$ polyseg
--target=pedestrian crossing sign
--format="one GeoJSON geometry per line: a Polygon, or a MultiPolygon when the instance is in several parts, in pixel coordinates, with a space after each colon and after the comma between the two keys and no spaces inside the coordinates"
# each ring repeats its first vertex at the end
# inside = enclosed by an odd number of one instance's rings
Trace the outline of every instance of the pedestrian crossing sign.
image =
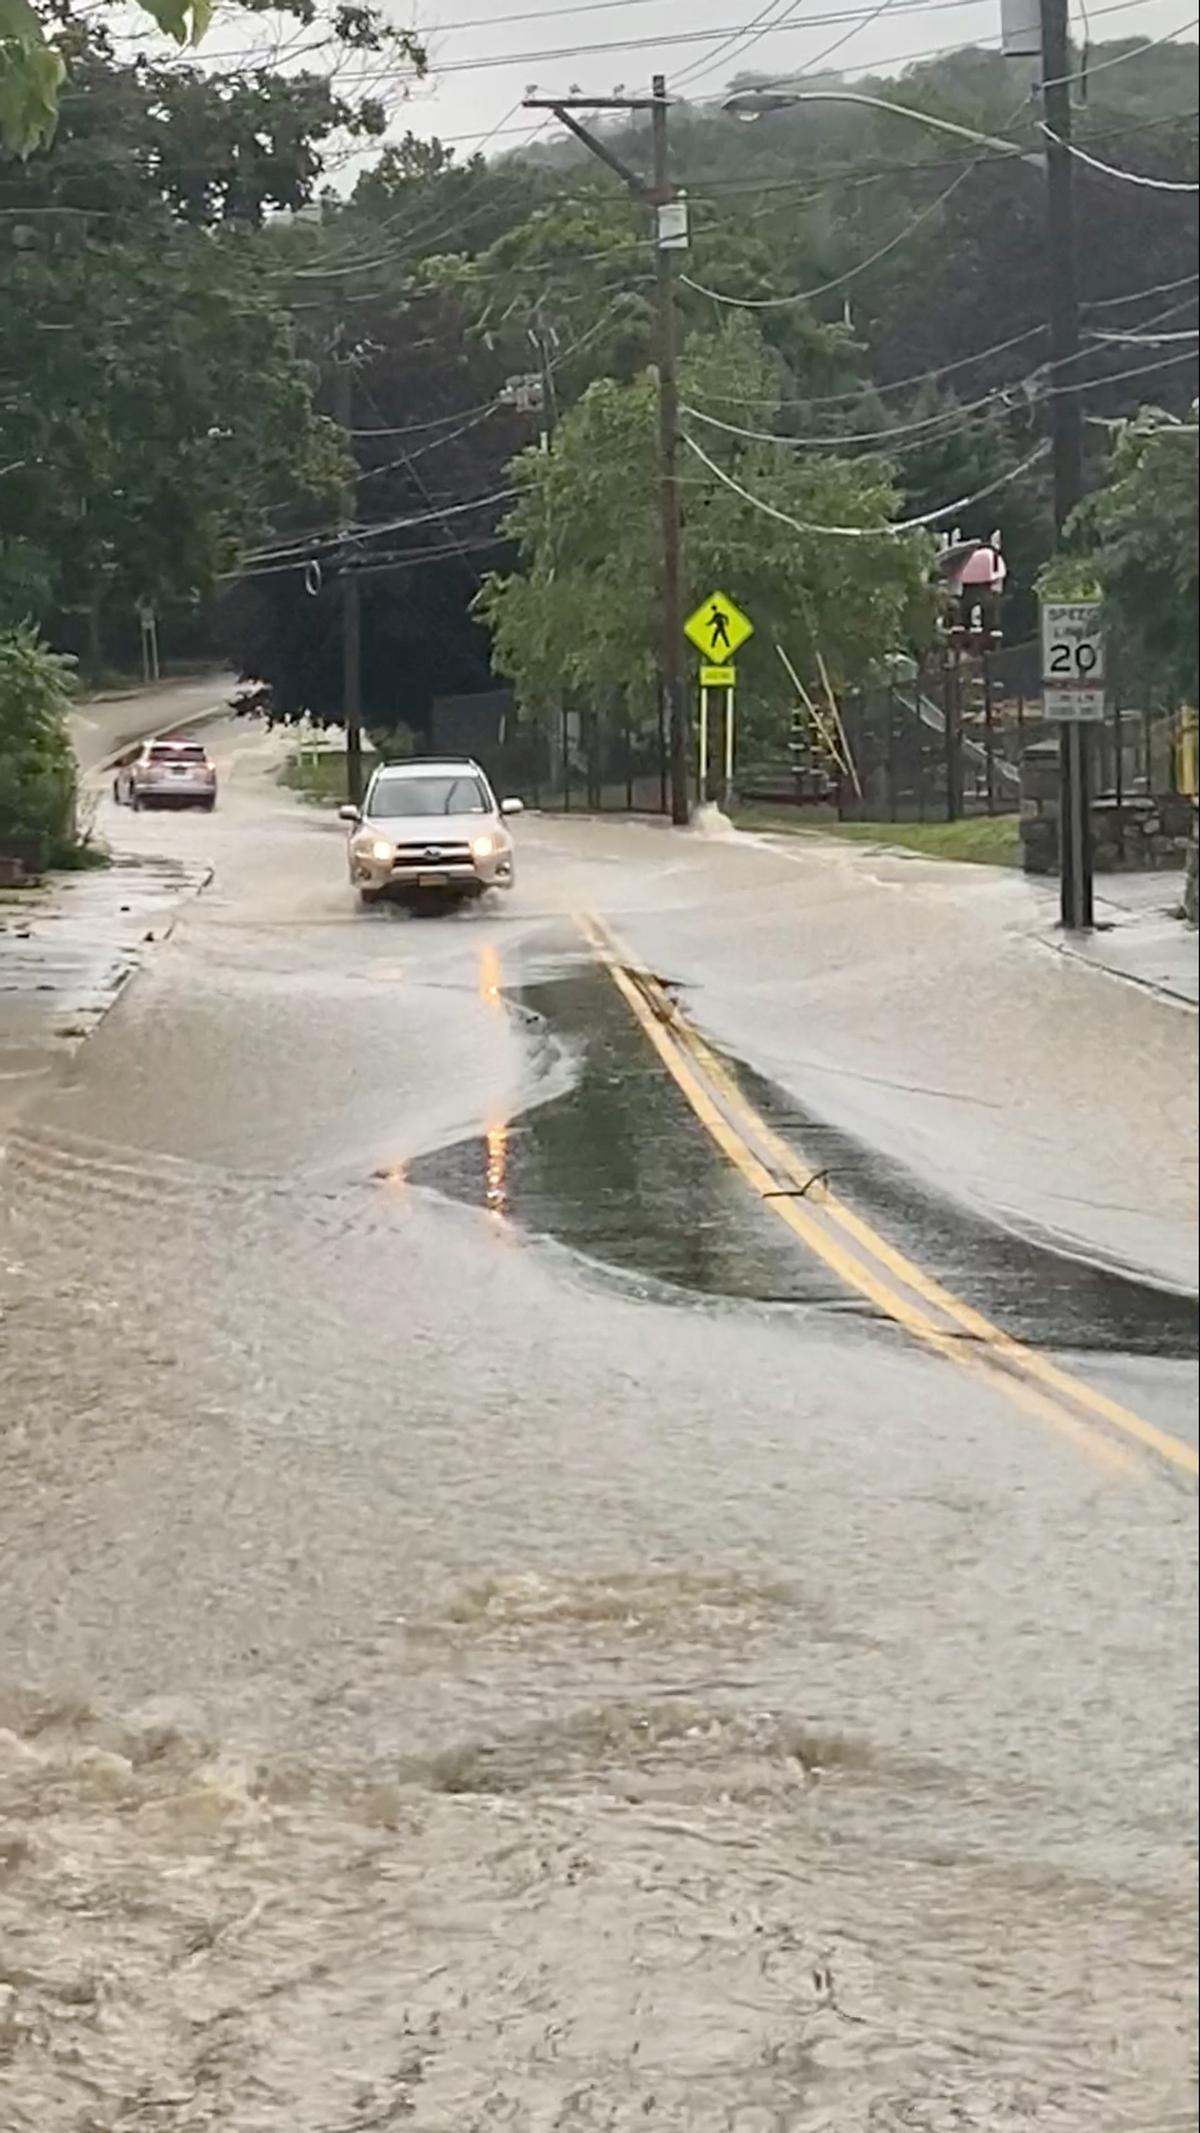
{"type": "Polygon", "coordinates": [[[685,634],[706,660],[714,664],[728,664],[753,633],[754,624],[726,595],[718,590],[709,595],[684,623],[685,634]]]}

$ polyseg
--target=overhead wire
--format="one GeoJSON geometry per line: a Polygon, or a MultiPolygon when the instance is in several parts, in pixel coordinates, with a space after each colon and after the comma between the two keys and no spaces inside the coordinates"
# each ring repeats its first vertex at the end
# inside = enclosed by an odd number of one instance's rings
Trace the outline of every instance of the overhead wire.
{"type": "MultiPolygon", "coordinates": [[[[1041,84],[1042,89],[1071,85],[1084,80],[1089,82],[1095,74],[1113,67],[1129,63],[1147,53],[1172,42],[1186,32],[1200,27],[1200,18],[1195,18],[1153,39],[1143,41],[1130,50],[1115,54],[1106,59],[1093,62],[1089,57],[1087,67],[1058,77],[1054,77],[1041,84]]],[[[1106,9],[1098,12],[1103,14],[1112,11],[1106,9]]]]}
{"type": "Polygon", "coordinates": [[[890,538],[936,524],[939,520],[960,514],[1014,482],[1047,456],[1050,448],[1047,441],[1041,441],[1024,460],[991,482],[970,494],[953,500],[929,512],[877,527],[831,525],[802,521],[754,494],[722,469],[687,432],[682,431],[682,441],[712,474],[726,487],[756,509],[800,533],[811,536],[856,539],[890,538]]]}
{"type": "Polygon", "coordinates": [[[1159,193],[1197,195],[1200,191],[1200,184],[1193,181],[1179,181],[1156,178],[1111,165],[1093,156],[1075,143],[1064,139],[1042,120],[1039,124],[1039,131],[1078,162],[1109,178],[1159,193]]]}
{"type": "MultiPolygon", "coordinates": [[[[803,7],[805,0],[769,0],[769,4],[750,20],[743,32],[730,35],[717,31],[722,40],[709,54],[685,67],[672,85],[674,93],[705,78],[722,62],[722,55],[729,54],[726,65],[731,64],[734,56],[739,59],[772,30],[785,28],[803,7]]],[[[812,18],[806,18],[805,27],[812,27],[812,18]]]]}
{"type": "Polygon", "coordinates": [[[747,404],[756,400],[773,405],[815,407],[847,404],[861,399],[866,392],[879,397],[937,381],[959,370],[980,364],[1043,335],[1047,329],[1043,322],[984,349],[902,379],[879,384],[864,379],[856,388],[835,394],[797,396],[791,399],[776,400],[775,396],[731,395],[700,390],[698,397],[719,403],[747,404]]]}
{"type": "Polygon", "coordinates": [[[946,203],[977,165],[978,159],[973,159],[961,168],[948,186],[916,213],[901,231],[849,269],[809,289],[778,297],[740,298],[702,284],[686,274],[680,274],[679,280],[696,293],[718,304],[733,308],[758,311],[783,309],[791,305],[810,302],[844,287],[884,259],[906,242],[946,203]]]}
{"type": "Polygon", "coordinates": [[[1021,393],[1027,380],[1018,385],[997,387],[973,401],[942,409],[925,418],[874,431],[848,431],[839,435],[797,436],[784,432],[759,430],[728,422],[706,413],[687,402],[681,402],[681,413],[721,432],[749,441],[767,443],[792,449],[830,449],[843,452],[847,447],[867,444],[892,446],[905,437],[920,436],[923,442],[931,441],[926,433],[969,428],[973,417],[997,403],[1015,405],[1012,396],[1021,393]]]}
{"type": "Polygon", "coordinates": [[[1151,285],[1140,290],[1089,301],[1082,304],[1081,309],[1087,313],[1104,309],[1112,309],[1159,294],[1166,294],[1183,287],[1196,285],[1200,280],[1200,274],[1194,272],[1177,279],[1151,285]]]}

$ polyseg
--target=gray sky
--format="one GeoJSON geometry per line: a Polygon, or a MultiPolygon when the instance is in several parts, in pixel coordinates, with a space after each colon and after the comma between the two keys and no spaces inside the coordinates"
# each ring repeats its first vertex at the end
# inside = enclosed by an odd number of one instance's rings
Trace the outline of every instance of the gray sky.
{"type": "MultiPolygon", "coordinates": [[[[431,75],[397,111],[393,130],[458,140],[463,156],[479,145],[490,153],[518,145],[533,123],[518,107],[524,93],[561,94],[576,86],[582,93],[643,92],[653,71],[666,72],[669,87],[693,100],[719,99],[731,79],[744,71],[784,75],[825,63],[848,74],[902,65],[907,60],[967,42],[998,44],[1000,0],[841,0],[662,0],[599,0],[572,6],[558,0],[422,0],[414,23],[431,51],[431,75]]],[[[1195,35],[1196,0],[1086,0],[1093,42],[1138,35],[1155,38],[1176,29],[1195,35]]],[[[410,21],[402,0],[385,0],[393,21],[410,21]]]]}

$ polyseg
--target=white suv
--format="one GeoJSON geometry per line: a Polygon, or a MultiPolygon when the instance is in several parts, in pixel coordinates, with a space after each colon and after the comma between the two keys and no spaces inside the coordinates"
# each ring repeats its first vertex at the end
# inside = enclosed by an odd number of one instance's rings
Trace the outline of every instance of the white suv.
{"type": "Polygon", "coordinates": [[[504,819],[523,811],[518,799],[497,800],[481,767],[471,760],[411,759],[374,770],[361,809],[343,805],[339,817],[353,825],[348,841],[349,875],[364,905],[404,894],[452,899],[476,898],[491,888],[511,888],[514,880],[514,844],[504,819]]]}

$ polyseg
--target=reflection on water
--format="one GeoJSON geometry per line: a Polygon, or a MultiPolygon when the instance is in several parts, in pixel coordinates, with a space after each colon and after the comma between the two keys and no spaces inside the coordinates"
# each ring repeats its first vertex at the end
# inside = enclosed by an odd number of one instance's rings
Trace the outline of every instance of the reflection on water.
{"type": "Polygon", "coordinates": [[[526,1111],[513,1126],[490,1126],[486,1135],[414,1160],[410,1181],[489,1208],[502,1196],[505,1212],[532,1230],[551,1235],[584,1254],[628,1273],[703,1295],[826,1304],[857,1316],[870,1308],[834,1289],[825,1270],[798,1253],[781,1252],[774,1219],[753,1201],[732,1169],[715,1157],[707,1135],[668,1076],[664,1075],[606,974],[588,965],[568,978],[524,990],[518,1007],[552,1029],[581,1060],[576,1081],[564,1096],[526,1111]]]}
{"type": "Polygon", "coordinates": [[[491,1212],[503,1214],[507,1206],[505,1188],[509,1140],[509,1125],[502,1122],[488,1127],[485,1138],[486,1158],[485,1187],[485,1204],[491,1212]]]}

